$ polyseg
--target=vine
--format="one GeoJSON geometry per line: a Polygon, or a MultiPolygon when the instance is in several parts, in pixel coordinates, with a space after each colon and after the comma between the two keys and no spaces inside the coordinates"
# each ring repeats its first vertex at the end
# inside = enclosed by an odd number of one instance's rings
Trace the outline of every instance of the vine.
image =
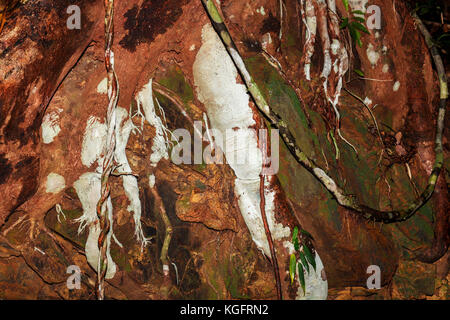
{"type": "Polygon", "coordinates": [[[108,243],[106,237],[111,227],[111,222],[106,211],[113,209],[107,207],[106,201],[110,195],[110,189],[109,178],[114,169],[114,153],[116,144],[115,131],[116,122],[115,115],[115,110],[117,105],[119,93],[119,86],[117,77],[114,68],[114,54],[111,48],[113,42],[114,24],[113,20],[114,14],[114,0],[104,0],[105,12],[105,65],[107,73],[108,105],[106,121],[107,131],[107,136],[103,151],[104,155],[101,178],[101,196],[97,204],[97,214],[99,221],[101,230],[98,240],[98,247],[100,251],[97,272],[97,277],[96,290],[98,300],[104,300],[104,283],[107,271],[108,263],[107,255],[108,247],[108,243]]]}

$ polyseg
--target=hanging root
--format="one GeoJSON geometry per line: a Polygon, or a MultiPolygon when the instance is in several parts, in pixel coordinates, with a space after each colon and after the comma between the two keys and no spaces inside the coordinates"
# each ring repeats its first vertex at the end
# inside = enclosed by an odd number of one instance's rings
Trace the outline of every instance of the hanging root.
{"type": "MultiPolygon", "coordinates": [[[[202,133],[198,130],[198,128],[194,125],[194,121],[185,109],[184,104],[181,100],[176,94],[176,93],[172,91],[164,86],[156,82],[153,82],[153,90],[164,96],[166,98],[170,100],[178,109],[181,113],[189,122],[193,127],[199,137],[203,137],[202,133]]],[[[207,142],[205,139],[203,140],[207,142]]]]}
{"type": "Polygon", "coordinates": [[[173,146],[172,140],[178,141],[176,142],[179,143],[178,139],[173,135],[172,130],[171,132],[168,128],[164,110],[161,106],[158,99],[157,99],[155,95],[155,99],[158,107],[159,112],[162,116],[163,122],[163,127],[162,125],[164,136],[167,146],[168,149],[173,146]],[[170,135],[170,139],[169,137],[170,135]]]}
{"type": "Polygon", "coordinates": [[[282,39],[283,31],[283,25],[284,23],[283,18],[283,14],[286,9],[286,7],[283,1],[284,0],[279,0],[280,8],[280,26],[279,37],[280,41],[282,39]]]}
{"type": "Polygon", "coordinates": [[[142,209],[139,194],[139,189],[137,176],[133,174],[126,155],[126,148],[130,134],[133,128],[132,121],[129,117],[126,121],[122,121],[127,117],[127,111],[119,106],[116,110],[116,120],[117,124],[115,133],[116,137],[116,143],[115,158],[117,165],[115,166],[115,170],[112,175],[117,176],[121,176],[124,190],[126,195],[130,202],[128,209],[129,212],[133,212],[133,216],[135,225],[135,235],[137,239],[141,244],[141,250],[148,244],[149,239],[145,238],[142,228],[141,221],[140,222],[142,209]]]}
{"type": "MultiPolygon", "coordinates": [[[[168,159],[168,150],[171,145],[169,137],[174,138],[173,133],[168,129],[164,111],[156,97],[155,98],[156,103],[160,116],[156,115],[156,110],[154,102],[153,87],[153,81],[151,78],[149,82],[139,93],[136,98],[137,103],[143,107],[145,118],[149,123],[151,125],[155,127],[156,133],[153,142],[152,149],[153,153],[150,157],[151,165],[155,167],[162,158],[168,159]]],[[[164,204],[156,188],[151,184],[151,191],[155,198],[155,202],[159,205],[159,209],[166,231],[160,257],[163,267],[163,271],[165,278],[169,279],[169,266],[168,251],[173,231],[171,223],[165,209],[164,204]]],[[[170,101],[175,101],[175,104],[184,111],[181,103],[172,96],[170,101]]],[[[168,89],[160,85],[157,85],[158,89],[166,95],[168,89]]],[[[183,113],[188,117],[187,112],[183,113]]]]}
{"type": "Polygon", "coordinates": [[[168,216],[163,202],[157,190],[153,187],[151,190],[155,198],[156,203],[159,205],[159,210],[164,224],[166,229],[165,232],[165,236],[163,244],[161,251],[160,257],[163,267],[163,272],[165,277],[169,277],[169,265],[168,252],[172,236],[173,230],[172,225],[168,216]]]}
{"type": "Polygon", "coordinates": [[[336,12],[336,7],[335,0],[327,0],[327,4],[324,0],[317,0],[319,16],[319,33],[322,40],[322,45],[324,57],[324,64],[321,76],[325,79],[323,85],[326,98],[333,108],[336,118],[336,129],[338,136],[354,150],[357,155],[358,151],[342,134],[340,128],[340,113],[338,109],[339,98],[341,93],[343,77],[348,70],[348,54],[346,49],[341,43],[339,39],[340,31],[338,18],[336,12]]]}
{"type": "Polygon", "coordinates": [[[310,73],[311,63],[311,59],[314,53],[315,40],[316,36],[317,24],[317,18],[315,14],[314,6],[311,0],[301,0],[301,7],[302,19],[307,30],[306,39],[303,50],[303,56],[305,60],[304,63],[304,73],[307,80],[311,80],[310,73]],[[305,9],[303,9],[303,5],[304,1],[305,1],[305,9]]]}
{"type": "Polygon", "coordinates": [[[333,142],[333,144],[335,148],[335,158],[337,161],[340,157],[340,150],[337,144],[337,142],[334,136],[333,131],[329,131],[329,133],[333,142]]]}
{"type": "Polygon", "coordinates": [[[361,98],[347,89],[345,88],[343,89],[353,97],[363,104],[363,105],[369,113],[375,126],[378,136],[380,140],[381,146],[382,144],[383,149],[386,149],[383,139],[381,135],[378,123],[375,116],[372,111],[372,110],[368,104],[361,98]]]}
{"type": "MultiPolygon", "coordinates": [[[[274,246],[273,240],[268,223],[266,213],[265,193],[266,177],[263,173],[261,173],[260,180],[260,209],[265,232],[268,242],[270,250],[271,256],[271,260],[276,281],[276,286],[277,296],[278,300],[282,300],[281,280],[280,277],[279,270],[276,253],[274,246]]],[[[265,155],[267,155],[268,146],[267,143],[267,131],[261,138],[260,143],[260,147],[263,157],[262,161],[263,167],[266,162],[265,155]]],[[[263,119],[261,119],[261,128],[263,128],[263,119]]]]}
{"type": "Polygon", "coordinates": [[[149,124],[155,128],[155,135],[153,139],[152,150],[153,152],[150,157],[151,164],[154,168],[162,158],[169,159],[168,151],[172,144],[169,138],[170,137],[175,140],[173,133],[168,129],[165,120],[165,115],[156,98],[157,105],[162,118],[156,114],[156,110],[153,95],[153,79],[150,79],[148,84],[143,87],[141,91],[137,94],[136,99],[137,105],[143,109],[145,118],[149,124]]]}
{"type": "Polygon", "coordinates": [[[66,217],[62,209],[60,204],[57,204],[56,203],[55,208],[57,212],[57,220],[60,224],[61,223],[60,216],[61,214],[63,217],[65,221],[66,219],[66,217]]]}
{"type": "Polygon", "coordinates": [[[301,13],[302,19],[307,31],[303,52],[304,75],[307,80],[311,80],[311,59],[314,53],[314,49],[316,33],[318,28],[323,50],[324,60],[321,76],[324,80],[323,84],[324,92],[328,102],[332,105],[336,118],[336,130],[340,138],[346,143],[357,153],[357,149],[343,136],[340,130],[340,114],[337,107],[342,86],[342,78],[348,70],[348,52],[339,40],[340,29],[338,17],[336,13],[336,7],[335,0],[328,0],[327,3],[323,0],[316,0],[314,3],[313,0],[301,0],[301,13]]]}
{"type": "MultiPolygon", "coordinates": [[[[352,196],[347,195],[325,171],[316,165],[314,161],[307,156],[301,149],[295,139],[286,122],[270,108],[256,83],[248,72],[242,59],[213,1],[211,0],[202,0],[211,22],[214,28],[221,39],[240,73],[250,94],[259,110],[263,113],[274,127],[278,128],[283,140],[295,159],[316,177],[327,189],[335,198],[340,205],[360,214],[364,218],[385,223],[389,223],[403,221],[410,217],[427,202],[433,193],[437,179],[440,173],[443,163],[442,136],[444,125],[446,102],[448,95],[447,82],[442,61],[432,41],[429,33],[416,15],[413,16],[431,51],[439,75],[441,98],[438,118],[436,140],[436,158],[433,170],[428,180],[428,185],[419,198],[403,209],[391,211],[382,211],[374,209],[359,203],[357,199],[352,196]]],[[[340,68],[345,71],[345,63],[343,63],[340,68]]]]}

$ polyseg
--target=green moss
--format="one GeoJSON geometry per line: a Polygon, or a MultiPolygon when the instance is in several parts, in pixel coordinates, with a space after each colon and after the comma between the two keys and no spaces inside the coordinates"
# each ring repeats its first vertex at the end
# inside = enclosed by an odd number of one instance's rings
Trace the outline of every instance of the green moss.
{"type": "Polygon", "coordinates": [[[128,259],[128,255],[124,253],[121,249],[115,246],[112,246],[110,252],[112,260],[118,265],[119,270],[124,270],[122,271],[130,272],[132,269],[128,259]]]}
{"type": "Polygon", "coordinates": [[[339,215],[337,211],[338,209],[338,205],[336,201],[330,196],[332,195],[327,194],[327,197],[325,201],[320,201],[318,205],[319,211],[321,215],[326,217],[333,225],[336,230],[341,230],[342,228],[342,222],[339,215]]]}
{"type": "MultiPolygon", "coordinates": [[[[241,261],[234,261],[234,263],[230,263],[227,259],[221,267],[221,273],[222,273],[226,289],[230,294],[233,299],[251,299],[248,295],[242,292],[245,288],[244,287],[245,281],[246,275],[245,277],[244,269],[239,267],[241,265],[241,261]]],[[[235,260],[239,258],[239,256],[234,256],[235,260]]]]}
{"type": "Polygon", "coordinates": [[[340,162],[343,169],[347,184],[345,190],[350,194],[356,194],[361,203],[362,202],[372,207],[378,208],[379,188],[374,188],[379,178],[376,174],[377,163],[374,160],[370,158],[370,154],[359,152],[359,161],[356,154],[352,148],[345,148],[344,144],[341,141],[340,146],[341,150],[346,150],[341,152],[341,157],[340,162]]]}
{"type": "Polygon", "coordinates": [[[296,139],[302,147],[306,154],[310,156],[314,154],[314,145],[318,142],[315,136],[309,128],[308,120],[301,104],[295,92],[283,79],[279,74],[277,70],[272,67],[261,55],[258,55],[245,59],[245,63],[251,73],[265,98],[273,110],[281,116],[287,123],[294,135],[296,139]]]}
{"type": "Polygon", "coordinates": [[[60,214],[60,223],[58,220],[56,215],[56,211],[52,211],[52,214],[47,215],[45,221],[46,225],[50,228],[66,238],[70,240],[78,245],[82,248],[84,248],[87,237],[86,232],[78,234],[79,223],[74,223],[75,219],[77,219],[81,217],[83,213],[82,209],[63,209],[62,211],[65,217],[65,218],[60,214]]]}
{"type": "Polygon", "coordinates": [[[160,84],[177,93],[184,103],[187,104],[192,101],[193,101],[194,95],[192,88],[186,80],[183,73],[181,69],[177,67],[173,67],[168,70],[166,74],[157,80],[160,84]]]}

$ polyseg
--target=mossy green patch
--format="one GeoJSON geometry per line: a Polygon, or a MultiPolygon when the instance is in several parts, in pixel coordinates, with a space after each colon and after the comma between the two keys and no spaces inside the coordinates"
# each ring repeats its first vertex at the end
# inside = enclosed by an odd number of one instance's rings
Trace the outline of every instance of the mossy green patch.
{"type": "Polygon", "coordinates": [[[326,199],[327,200],[319,201],[318,204],[319,212],[321,216],[325,216],[333,225],[336,230],[341,230],[342,228],[342,222],[339,215],[337,211],[338,209],[338,205],[336,201],[332,198],[330,194],[327,194],[326,199]]]}
{"type": "Polygon", "coordinates": [[[379,189],[374,187],[377,182],[379,177],[374,169],[377,168],[376,162],[371,159],[369,154],[359,153],[359,160],[356,154],[352,149],[344,149],[341,142],[340,147],[346,151],[341,152],[341,156],[340,163],[347,181],[345,188],[348,194],[356,194],[360,202],[364,203],[374,208],[378,208],[379,189]]]}
{"type": "Polygon", "coordinates": [[[283,79],[279,74],[277,70],[272,67],[261,55],[256,55],[245,60],[246,65],[253,77],[256,81],[262,93],[272,109],[282,117],[287,123],[301,147],[309,156],[314,155],[314,136],[309,128],[308,120],[301,104],[295,92],[283,79]]]}
{"type": "Polygon", "coordinates": [[[245,289],[246,275],[242,265],[241,257],[237,255],[233,257],[233,263],[227,260],[225,260],[223,265],[220,266],[221,271],[227,291],[228,291],[233,299],[251,299],[245,292],[244,294],[245,289]]]}
{"type": "Polygon", "coordinates": [[[186,80],[184,75],[181,69],[177,67],[172,67],[161,77],[157,79],[158,83],[177,93],[183,102],[187,104],[193,100],[194,96],[193,89],[186,80]]]}
{"type": "Polygon", "coordinates": [[[75,220],[81,217],[83,213],[82,208],[78,209],[62,209],[63,214],[59,214],[59,222],[57,215],[56,210],[52,210],[50,214],[47,215],[45,219],[45,223],[48,227],[79,246],[80,248],[84,248],[87,237],[86,232],[78,233],[79,223],[76,223],[75,220]]]}
{"type": "Polygon", "coordinates": [[[110,252],[112,260],[118,265],[119,270],[124,270],[122,271],[130,272],[132,269],[128,259],[128,255],[123,252],[120,248],[116,246],[112,246],[110,252]]]}

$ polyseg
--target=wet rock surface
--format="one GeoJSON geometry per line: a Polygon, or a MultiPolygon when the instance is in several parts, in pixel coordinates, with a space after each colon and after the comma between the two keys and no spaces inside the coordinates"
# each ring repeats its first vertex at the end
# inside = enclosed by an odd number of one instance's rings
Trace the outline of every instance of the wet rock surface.
{"type": "MultiPolygon", "coordinates": [[[[117,267],[117,274],[107,282],[106,297],[110,299],[276,299],[275,282],[271,264],[254,243],[240,212],[234,189],[236,176],[228,165],[215,164],[177,165],[163,158],[156,167],[149,165],[156,130],[137,113],[136,95],[151,78],[154,82],[154,94],[164,112],[167,129],[185,128],[194,136],[193,121],[202,121],[206,109],[197,96],[192,66],[202,43],[202,28],[209,22],[200,1],[148,1],[116,2],[115,60],[120,86],[119,105],[131,114],[134,127],[125,150],[132,172],[137,176],[143,233],[151,241],[143,248],[135,236],[135,223],[121,177],[111,177],[115,238],[111,242],[111,256],[117,267]],[[169,250],[170,282],[165,281],[160,256],[166,231],[159,204],[150,188],[157,189],[174,230],[169,250]]],[[[97,162],[87,167],[82,161],[83,139],[89,118],[94,117],[104,123],[108,96],[98,89],[105,76],[103,51],[102,6],[94,1],[80,1],[84,19],[83,34],[49,23],[47,28],[62,28],[57,32],[45,32],[42,22],[25,22],[38,15],[50,20],[66,10],[65,2],[56,8],[48,8],[40,1],[29,1],[9,20],[0,36],[0,190],[4,196],[0,208],[0,299],[93,299],[96,274],[85,259],[86,229],[80,232],[78,219],[83,215],[83,205],[73,185],[83,173],[96,171],[97,162]],[[68,266],[77,265],[81,271],[80,290],[69,290],[66,283],[68,266]],[[52,184],[49,192],[48,177],[53,173],[63,177],[63,183],[52,184]],[[51,120],[51,138],[44,138],[43,125],[46,118],[51,120]],[[38,25],[37,31],[26,25],[38,25]]],[[[370,115],[362,104],[344,91],[340,99],[341,130],[357,149],[358,154],[340,139],[335,144],[330,134],[335,122],[333,113],[324,101],[320,76],[321,55],[313,56],[312,81],[305,81],[300,64],[305,30],[298,19],[298,1],[287,0],[281,17],[279,0],[222,1],[221,6],[225,20],[250,72],[273,109],[286,119],[305,152],[351,193],[374,207],[385,209],[400,206],[414,199],[416,190],[423,190],[433,154],[435,108],[438,98],[437,81],[433,74],[430,56],[403,4],[395,9],[405,20],[397,19],[389,1],[373,1],[382,8],[385,20],[389,22],[380,36],[364,35],[364,45],[372,44],[383,57],[373,68],[364,48],[356,48],[354,64],[364,71],[367,78],[394,79],[402,84],[393,92],[393,82],[363,81],[351,73],[346,81],[348,89],[363,98],[371,98],[385,148],[384,152],[370,115]],[[384,63],[390,66],[388,74],[382,71],[384,63]],[[267,53],[277,60],[278,64],[267,58],[267,53]],[[336,159],[336,148],[340,149],[340,159],[336,159]]],[[[406,222],[384,225],[363,220],[350,211],[342,208],[313,176],[296,162],[284,145],[280,142],[280,168],[276,184],[280,196],[279,218],[288,226],[300,225],[311,233],[326,270],[330,299],[448,299],[448,251],[438,262],[419,262],[415,254],[434,245],[437,220],[448,221],[448,156],[435,195],[417,214],[406,222]],[[382,273],[380,290],[366,290],[367,268],[371,265],[379,266],[382,273]]],[[[281,252],[280,277],[288,283],[288,257],[281,252]]],[[[443,143],[448,153],[448,129],[443,143]]]]}

